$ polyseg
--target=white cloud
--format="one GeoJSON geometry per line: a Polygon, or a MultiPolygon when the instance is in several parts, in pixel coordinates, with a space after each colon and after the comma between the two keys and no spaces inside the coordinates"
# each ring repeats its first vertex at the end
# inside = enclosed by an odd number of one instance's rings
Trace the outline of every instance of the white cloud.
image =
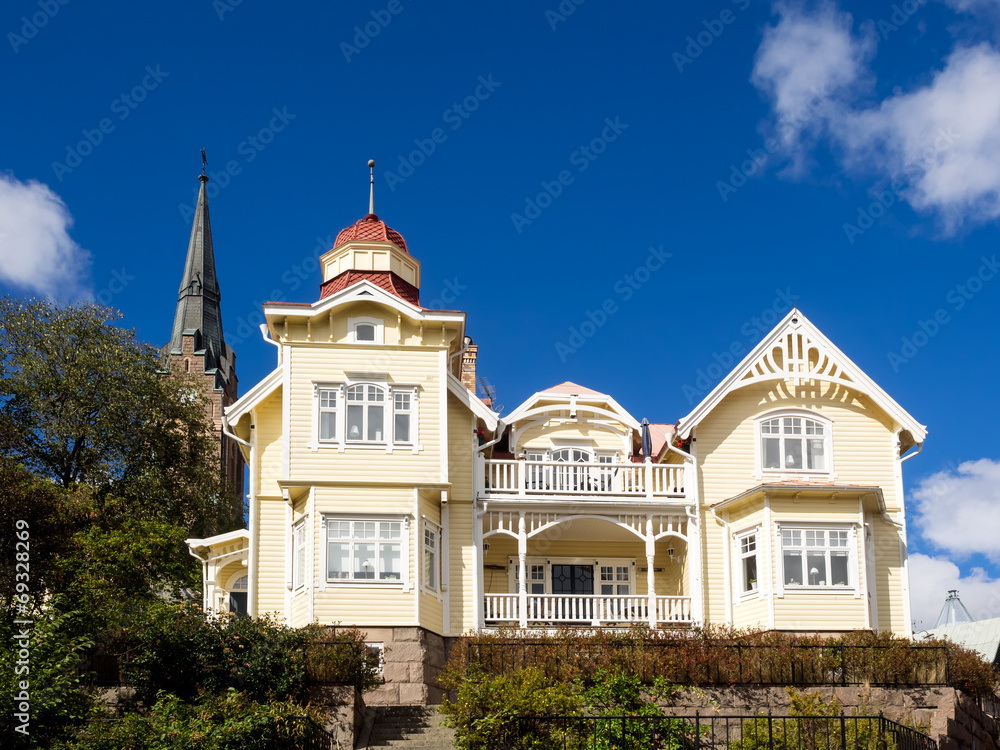
{"type": "Polygon", "coordinates": [[[918,553],[909,556],[909,569],[911,614],[916,630],[923,630],[933,627],[944,604],[948,590],[958,589],[960,599],[974,620],[1000,617],[1000,579],[990,577],[982,568],[974,568],[968,576],[962,577],[960,569],[952,562],[942,557],[933,557],[918,553]]]}
{"type": "Polygon", "coordinates": [[[773,7],[780,20],[774,25],[767,28],[755,58],[751,81],[771,99],[776,121],[775,126],[786,150],[794,156],[797,144],[804,133],[822,130],[823,123],[833,115],[836,98],[843,92],[859,85],[868,77],[867,62],[874,49],[874,38],[858,38],[851,34],[852,16],[839,10],[832,2],[825,2],[808,11],[800,4],[777,2],[773,7]]]}
{"type": "MultiPolygon", "coordinates": [[[[894,186],[915,210],[936,215],[947,233],[1000,217],[1000,53],[991,44],[958,45],[928,82],[908,92],[900,90],[873,105],[867,98],[872,76],[867,64],[874,49],[874,37],[851,32],[851,17],[828,3],[812,8],[780,2],[773,7],[780,20],[766,31],[757,55],[752,81],[771,101],[774,125],[779,128],[802,104],[809,87],[825,87],[829,100],[819,107],[806,130],[815,140],[823,136],[849,172],[880,181],[897,181],[894,186]]],[[[814,144],[798,137],[785,140],[785,154],[796,167],[814,144]]],[[[957,0],[952,4],[978,8],[986,3],[957,0]]]]}
{"type": "Polygon", "coordinates": [[[911,493],[915,512],[914,524],[924,538],[957,559],[964,559],[973,554],[983,554],[995,563],[1000,563],[1000,462],[984,458],[974,461],[963,462],[955,469],[936,473],[920,482],[911,493]]]}
{"type": "Polygon", "coordinates": [[[17,287],[48,296],[74,299],[86,295],[89,287],[90,254],[70,238],[68,230],[74,222],[63,200],[46,185],[35,181],[22,183],[11,175],[0,174],[0,280],[17,287]]]}

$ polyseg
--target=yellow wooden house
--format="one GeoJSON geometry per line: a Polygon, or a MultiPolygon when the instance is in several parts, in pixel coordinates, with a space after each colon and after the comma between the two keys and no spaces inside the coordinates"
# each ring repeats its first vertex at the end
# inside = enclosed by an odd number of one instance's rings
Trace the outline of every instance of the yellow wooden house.
{"type": "Polygon", "coordinates": [[[693,411],[673,425],[640,423],[609,395],[569,382],[540,390],[502,419],[475,391],[476,346],[467,334],[464,312],[426,309],[419,302],[420,266],[401,235],[371,213],[339,233],[333,248],[322,257],[321,299],[312,303],[267,302],[262,337],[275,348],[276,369],[226,410],[226,432],[239,443],[249,468],[249,529],[188,543],[204,566],[204,606],[272,615],[291,626],[319,623],[358,626],[375,648],[387,646],[383,684],[368,702],[419,703],[438,700],[434,679],[451,638],[485,628],[619,627],[688,628],[702,623],[809,632],[840,632],[863,627],[910,635],[906,538],[901,463],[920,452],[927,431],[800,313],[792,310],[693,411]]]}

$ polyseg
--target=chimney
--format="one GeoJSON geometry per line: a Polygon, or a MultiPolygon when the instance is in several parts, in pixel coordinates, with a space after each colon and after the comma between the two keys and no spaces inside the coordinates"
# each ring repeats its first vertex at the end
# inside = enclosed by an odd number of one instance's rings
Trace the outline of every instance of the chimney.
{"type": "Polygon", "coordinates": [[[476,383],[476,369],[478,346],[470,342],[462,357],[461,383],[475,396],[477,390],[476,383]]]}

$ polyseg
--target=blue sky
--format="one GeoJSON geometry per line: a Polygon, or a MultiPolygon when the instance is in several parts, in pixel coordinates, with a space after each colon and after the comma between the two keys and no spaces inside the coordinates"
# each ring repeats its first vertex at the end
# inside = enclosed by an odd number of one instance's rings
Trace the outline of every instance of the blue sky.
{"type": "Polygon", "coordinates": [[[953,586],[976,616],[1000,616],[1000,451],[994,438],[1000,279],[995,259],[1000,197],[1000,13],[988,0],[786,3],[746,0],[618,6],[600,0],[443,6],[402,0],[324,4],[220,0],[153,5],[12,0],[0,12],[3,115],[0,126],[0,282],[8,292],[109,302],[148,340],[162,344],[169,336],[203,147],[208,151],[213,226],[227,338],[235,348],[244,392],[273,367],[273,351],[255,334],[261,300],[314,301],[320,280],[314,259],[367,209],[368,158],[376,158],[376,212],[403,235],[423,268],[421,302],[466,310],[481,366],[508,411],[535,391],[567,379],[611,393],[638,418],[676,422],[717,379],[730,350],[747,351],[787,308],[788,298],[930,431],[925,451],[904,466],[909,505],[914,620],[927,627],[953,586]],[[597,314],[610,298],[615,312],[597,314]]]}

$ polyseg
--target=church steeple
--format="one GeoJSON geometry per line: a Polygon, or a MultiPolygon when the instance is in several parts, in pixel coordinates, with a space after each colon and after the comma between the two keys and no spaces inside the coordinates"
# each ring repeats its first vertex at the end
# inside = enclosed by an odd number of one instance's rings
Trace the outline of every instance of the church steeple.
{"type": "Polygon", "coordinates": [[[178,298],[169,350],[171,354],[180,354],[183,349],[183,340],[186,334],[194,336],[194,352],[205,351],[205,372],[217,369],[223,380],[228,380],[231,358],[227,352],[223,334],[221,310],[221,293],[217,278],[207,195],[207,185],[209,178],[204,172],[199,177],[201,185],[194,216],[183,275],[178,294],[178,298]]]}

